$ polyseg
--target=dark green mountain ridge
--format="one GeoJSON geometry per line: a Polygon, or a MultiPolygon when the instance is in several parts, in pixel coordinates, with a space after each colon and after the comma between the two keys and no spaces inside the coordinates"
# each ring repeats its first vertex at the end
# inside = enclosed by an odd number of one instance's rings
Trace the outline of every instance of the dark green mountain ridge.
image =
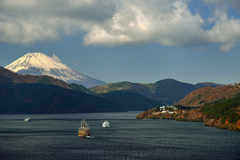
{"type": "Polygon", "coordinates": [[[133,93],[134,92],[116,91],[112,91],[114,92],[104,93],[106,94],[101,94],[101,96],[107,99],[109,99],[115,101],[119,103],[126,108],[127,108],[128,111],[139,111],[148,110],[153,108],[157,106],[161,106],[165,104],[155,101],[154,101],[150,99],[139,94],[133,93]]]}
{"type": "Polygon", "coordinates": [[[84,86],[76,84],[69,84],[63,81],[54,78],[49,76],[24,75],[18,74],[4,68],[5,67],[0,67],[0,113],[68,113],[91,112],[104,112],[127,111],[126,108],[115,102],[98,96],[87,89],[84,86]]]}
{"type": "Polygon", "coordinates": [[[63,81],[50,76],[44,75],[40,76],[36,75],[24,75],[16,73],[13,72],[5,68],[0,66],[0,81],[6,82],[17,83],[34,83],[50,85],[55,85],[64,88],[69,89],[76,90],[94,95],[97,95],[83,86],[79,84],[74,84],[76,83],[69,84],[63,81]]]}
{"type": "MultiPolygon", "coordinates": [[[[1,67],[0,70],[0,81],[4,81],[12,83],[18,83],[37,84],[54,85],[68,89],[75,90],[82,92],[87,93],[94,95],[99,96],[99,94],[95,93],[92,92],[83,86],[82,85],[74,84],[69,84],[60,80],[54,78],[49,76],[24,75],[18,74],[1,67]]],[[[162,105],[162,103],[157,102],[135,93],[129,93],[121,94],[124,92],[114,93],[115,92],[104,95],[104,96],[100,95],[104,98],[118,102],[124,106],[128,110],[145,110],[154,107],[158,105],[162,105]]],[[[38,90],[35,91],[38,92],[38,90]]],[[[18,85],[20,84],[15,84],[18,85]]],[[[65,111],[68,112],[70,111],[65,111]]]]}
{"type": "Polygon", "coordinates": [[[110,93],[114,91],[123,91],[136,93],[144,96],[155,101],[162,103],[173,104],[179,101],[192,91],[202,87],[209,86],[223,86],[222,84],[208,83],[199,83],[195,85],[187,83],[180,82],[173,79],[165,79],[159,81],[155,83],[144,84],[138,83],[125,82],[111,83],[106,85],[100,86],[96,86],[92,88],[90,88],[90,91],[94,92],[99,94],[110,93]]]}
{"type": "MultiPolygon", "coordinates": [[[[114,83],[102,86],[94,87],[90,90],[81,85],[75,84],[69,84],[63,81],[54,78],[49,76],[24,75],[18,74],[8,70],[0,66],[0,81],[14,83],[40,84],[44,84],[49,86],[53,85],[61,87],[67,89],[74,90],[105,98],[113,101],[117,102],[126,107],[127,110],[147,110],[154,107],[166,104],[172,104],[180,99],[192,91],[200,87],[209,86],[218,86],[218,84],[212,83],[201,83],[194,85],[188,83],[184,83],[177,81],[173,79],[169,79],[161,80],[155,83],[145,84],[138,83],[124,82],[114,83]]],[[[35,91],[38,92],[38,90],[35,91]]]]}
{"type": "Polygon", "coordinates": [[[52,85],[38,84],[31,83],[31,84],[22,83],[18,83],[0,82],[0,113],[73,113],[96,112],[105,112],[128,111],[124,107],[120,105],[120,104],[110,100],[96,96],[73,90],[67,89],[60,87],[52,85]]]}

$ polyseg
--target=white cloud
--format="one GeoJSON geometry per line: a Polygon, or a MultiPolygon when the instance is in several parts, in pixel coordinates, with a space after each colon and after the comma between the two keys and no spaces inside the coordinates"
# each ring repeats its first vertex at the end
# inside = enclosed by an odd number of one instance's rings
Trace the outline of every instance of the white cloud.
{"type": "Polygon", "coordinates": [[[233,19],[227,19],[223,21],[217,21],[215,25],[211,28],[211,30],[205,32],[209,35],[208,36],[210,41],[214,43],[218,42],[227,43],[232,42],[236,42],[240,40],[240,20],[232,18],[233,19]]]}
{"type": "Polygon", "coordinates": [[[54,58],[57,62],[61,62],[60,58],[58,57],[54,54],[52,56],[53,60],[54,58]]]}
{"type": "Polygon", "coordinates": [[[189,8],[188,4],[190,0],[151,0],[147,1],[143,0],[71,0],[67,1],[63,0],[24,0],[20,1],[16,0],[0,0],[0,42],[17,44],[30,45],[38,41],[53,41],[60,40],[62,37],[76,34],[80,32],[85,33],[83,40],[84,45],[102,46],[111,47],[125,45],[141,45],[153,42],[158,42],[163,45],[171,46],[192,47],[198,47],[206,44],[217,43],[223,44],[220,50],[226,52],[236,45],[240,40],[240,20],[229,16],[227,13],[228,9],[228,5],[235,5],[236,8],[240,8],[239,0],[202,0],[209,4],[215,6],[215,10],[209,18],[214,25],[208,30],[203,30],[204,21],[199,14],[193,14],[189,8]]]}
{"type": "Polygon", "coordinates": [[[14,0],[0,0],[0,42],[3,42],[17,44],[30,45],[38,41],[58,40],[64,36],[68,35],[72,35],[81,31],[87,31],[92,25],[104,23],[106,19],[110,19],[115,12],[116,7],[116,3],[110,0],[101,0],[97,1],[91,0],[71,0],[67,1],[63,0],[24,0],[20,1],[14,0]]]}
{"type": "Polygon", "coordinates": [[[192,15],[185,2],[177,1],[151,1],[151,3],[144,3],[144,1],[138,1],[134,3],[126,1],[122,1],[121,6],[113,17],[113,18],[109,20],[107,25],[97,25],[92,28],[84,38],[84,45],[102,45],[110,47],[120,45],[136,45],[143,44],[151,42],[156,41],[164,45],[175,46],[193,46],[198,45],[204,43],[204,37],[203,33],[201,29],[201,25],[203,21],[199,15],[192,15]]]}
{"type": "Polygon", "coordinates": [[[209,41],[209,43],[223,43],[223,44],[220,48],[220,49],[222,52],[226,52],[228,51],[236,45],[236,43],[240,41],[240,19],[230,18],[228,17],[227,12],[227,8],[225,7],[221,7],[223,8],[216,8],[216,9],[214,13],[214,16],[211,18],[214,19],[215,24],[210,30],[206,31],[205,31],[208,37],[209,41]]]}
{"type": "Polygon", "coordinates": [[[236,45],[233,43],[226,43],[228,44],[223,44],[220,48],[221,51],[225,53],[226,52],[227,52],[236,45]]]}

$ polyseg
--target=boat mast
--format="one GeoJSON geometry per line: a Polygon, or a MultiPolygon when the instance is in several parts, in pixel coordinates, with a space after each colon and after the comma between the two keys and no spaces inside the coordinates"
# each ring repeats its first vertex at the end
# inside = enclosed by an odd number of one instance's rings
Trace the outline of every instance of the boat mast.
{"type": "Polygon", "coordinates": [[[82,127],[83,123],[82,125],[83,122],[81,120],[81,129],[82,131],[82,127]]]}

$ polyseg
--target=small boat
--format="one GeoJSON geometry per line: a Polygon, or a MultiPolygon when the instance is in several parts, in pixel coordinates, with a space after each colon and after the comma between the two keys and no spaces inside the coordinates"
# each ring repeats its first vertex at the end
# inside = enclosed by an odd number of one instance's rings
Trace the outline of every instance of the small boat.
{"type": "Polygon", "coordinates": [[[110,126],[110,123],[106,120],[105,120],[102,125],[102,127],[107,128],[111,127],[110,126]]]}
{"type": "Polygon", "coordinates": [[[32,122],[31,117],[30,119],[29,117],[25,119],[24,122],[32,122]]]}
{"type": "Polygon", "coordinates": [[[84,138],[90,136],[90,130],[86,121],[85,120],[84,118],[81,122],[81,127],[79,128],[78,135],[79,137],[83,137],[84,138]]]}

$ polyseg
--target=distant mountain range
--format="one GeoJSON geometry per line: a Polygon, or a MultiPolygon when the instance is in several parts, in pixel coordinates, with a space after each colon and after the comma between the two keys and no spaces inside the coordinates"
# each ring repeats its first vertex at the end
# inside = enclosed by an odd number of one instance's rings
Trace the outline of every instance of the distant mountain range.
{"type": "Polygon", "coordinates": [[[173,79],[164,79],[166,80],[161,80],[155,83],[151,84],[144,84],[127,82],[123,82],[113,83],[101,86],[97,86],[90,88],[90,91],[100,94],[106,94],[106,93],[110,94],[111,92],[120,91],[131,92],[139,94],[144,96],[148,98],[161,103],[172,104],[176,103],[182,99],[188,94],[194,90],[198,89],[199,88],[208,86],[212,87],[225,86],[221,84],[209,83],[198,83],[194,85],[192,84],[180,82],[173,79]]]}
{"type": "Polygon", "coordinates": [[[67,89],[60,87],[52,85],[37,84],[33,83],[29,84],[23,83],[20,84],[4,82],[0,82],[0,113],[75,113],[98,112],[107,112],[128,111],[118,103],[96,96],[73,90],[67,89]]]}
{"type": "Polygon", "coordinates": [[[73,83],[80,84],[88,88],[95,86],[108,84],[107,83],[87,76],[80,73],[72,69],[66,65],[62,63],[60,59],[56,56],[54,54],[52,58],[42,53],[28,53],[18,59],[5,67],[7,69],[12,71],[16,73],[22,74],[43,75],[47,75],[64,81],[68,83],[73,83]]]}
{"type": "Polygon", "coordinates": [[[116,102],[97,96],[97,94],[93,93],[83,86],[76,84],[69,84],[63,81],[54,78],[49,76],[45,76],[23,75],[15,73],[0,66],[0,113],[71,113],[94,112],[108,112],[127,111],[127,109],[120,104],[116,102]]]}
{"type": "Polygon", "coordinates": [[[6,82],[17,83],[34,83],[50,85],[55,85],[64,88],[69,89],[76,90],[87,93],[95,95],[97,95],[89,90],[83,86],[79,84],[75,84],[75,83],[70,84],[61,80],[54,78],[50,76],[42,75],[43,76],[29,75],[24,75],[16,73],[13,72],[5,68],[0,66],[0,81],[6,82]]]}
{"type": "Polygon", "coordinates": [[[88,89],[81,85],[74,83],[70,84],[58,79],[48,76],[24,75],[15,73],[5,68],[0,67],[0,104],[0,113],[59,113],[82,112],[119,111],[142,110],[146,110],[167,104],[173,104],[181,99],[194,90],[200,87],[210,86],[214,87],[223,85],[212,83],[199,83],[195,85],[180,82],[173,79],[165,79],[152,84],[145,84],[126,82],[122,82],[98,86],[88,89]],[[38,109],[32,110],[29,108],[38,106],[38,109]],[[48,109],[55,106],[55,110],[50,110],[48,109]],[[49,93],[51,94],[47,97],[46,97],[49,93]],[[37,93],[40,96],[36,96],[37,93]],[[100,106],[106,104],[106,106],[100,106]]]}
{"type": "Polygon", "coordinates": [[[112,100],[119,103],[120,104],[126,108],[127,108],[128,111],[142,111],[151,109],[157,106],[161,106],[166,104],[152,100],[142,95],[135,93],[131,92],[119,91],[112,91],[114,92],[104,93],[106,94],[101,94],[101,96],[107,99],[112,100]]]}
{"type": "MultiPolygon", "coordinates": [[[[79,102],[82,97],[77,97],[76,99],[65,99],[63,95],[68,96],[68,95],[64,93],[72,94],[72,97],[76,96],[76,92],[68,91],[63,89],[79,91],[87,94],[95,95],[93,96],[88,96],[87,104],[84,106],[88,108],[93,108],[92,105],[96,103],[96,97],[101,98],[104,103],[101,103],[103,106],[105,102],[109,110],[103,110],[107,112],[112,111],[146,110],[154,107],[158,105],[162,105],[162,103],[157,102],[135,93],[123,92],[114,92],[107,94],[102,94],[100,95],[89,90],[83,86],[78,84],[69,84],[61,80],[48,76],[23,75],[15,73],[3,67],[0,67],[0,83],[3,83],[0,86],[0,92],[5,92],[5,90],[13,90],[10,88],[16,87],[15,90],[21,88],[26,87],[25,92],[22,93],[20,98],[12,95],[16,92],[9,92],[2,101],[0,97],[0,103],[5,104],[4,106],[0,106],[0,113],[27,113],[31,112],[40,113],[58,113],[79,112],[90,112],[88,109],[75,109],[69,109],[69,104],[76,104],[80,103],[75,101],[77,98],[79,102]],[[25,106],[36,106],[36,104],[30,103],[25,103],[26,101],[18,101],[24,97],[29,97],[36,102],[38,101],[42,101],[40,104],[45,107],[50,107],[53,103],[56,107],[61,105],[63,109],[65,104],[65,109],[59,110],[50,110],[46,111],[46,109],[41,110],[40,105],[37,110],[33,110],[27,109],[26,111],[19,109],[25,106]],[[43,93],[52,92],[53,86],[59,87],[54,91],[63,93],[62,95],[63,97],[60,96],[54,92],[51,94],[53,99],[51,101],[52,103],[47,102],[43,93]],[[13,109],[8,110],[9,105],[19,108],[9,107],[13,109]],[[38,93],[39,96],[34,96],[34,92],[38,93]],[[43,85],[42,88],[39,88],[39,84],[43,85]],[[35,89],[33,91],[30,87],[35,89]],[[111,108],[108,104],[112,105],[111,108]],[[112,102],[110,104],[109,100],[112,102]],[[1,107],[5,107],[4,109],[1,107]]],[[[103,111],[100,105],[91,110],[91,112],[103,111]]]]}

